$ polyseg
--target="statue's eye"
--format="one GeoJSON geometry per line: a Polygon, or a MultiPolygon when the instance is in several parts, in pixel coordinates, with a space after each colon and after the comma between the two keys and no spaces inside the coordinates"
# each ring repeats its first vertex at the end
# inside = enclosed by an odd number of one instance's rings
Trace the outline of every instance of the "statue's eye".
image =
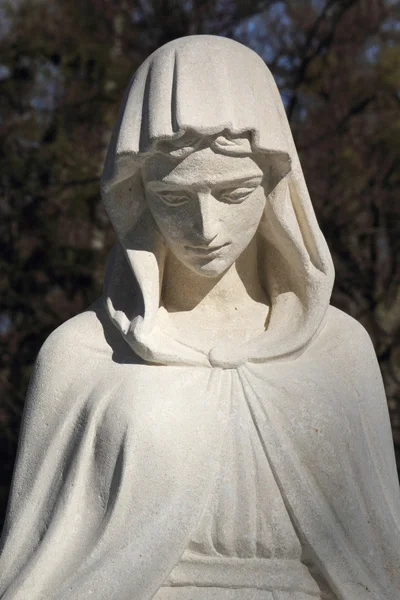
{"type": "Polygon", "coordinates": [[[251,194],[258,186],[253,186],[251,187],[243,187],[228,189],[224,190],[220,195],[220,200],[229,203],[240,203],[247,199],[251,194]]]}
{"type": "Polygon", "coordinates": [[[170,191],[172,192],[166,191],[157,191],[157,195],[167,206],[176,207],[180,206],[187,203],[189,199],[187,194],[176,192],[170,191]]]}

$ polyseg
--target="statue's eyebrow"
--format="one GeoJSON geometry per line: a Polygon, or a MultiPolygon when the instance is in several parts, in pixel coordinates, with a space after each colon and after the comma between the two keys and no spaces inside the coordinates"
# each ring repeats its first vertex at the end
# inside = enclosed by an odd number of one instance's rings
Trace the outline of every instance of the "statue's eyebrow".
{"type": "Polygon", "coordinates": [[[262,182],[264,176],[260,175],[256,175],[249,177],[240,177],[235,179],[220,183],[216,183],[213,187],[224,188],[228,189],[239,186],[244,186],[244,187],[248,186],[250,187],[258,185],[262,182]]]}
{"type": "Polygon", "coordinates": [[[247,187],[257,186],[262,182],[263,176],[261,175],[255,175],[253,176],[243,176],[235,178],[230,178],[219,182],[213,181],[191,182],[193,183],[182,182],[182,184],[178,183],[159,180],[149,181],[145,184],[150,188],[156,190],[180,190],[200,188],[206,186],[212,189],[216,188],[219,189],[229,189],[241,186],[247,187]]]}

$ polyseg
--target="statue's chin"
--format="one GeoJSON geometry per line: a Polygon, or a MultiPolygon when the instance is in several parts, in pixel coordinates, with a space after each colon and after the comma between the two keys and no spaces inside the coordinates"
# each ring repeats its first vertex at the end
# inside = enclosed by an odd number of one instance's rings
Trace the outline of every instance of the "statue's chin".
{"type": "Polygon", "coordinates": [[[178,261],[192,272],[200,276],[208,278],[219,278],[231,267],[238,258],[237,253],[232,251],[234,249],[225,247],[219,251],[212,253],[208,256],[205,255],[201,256],[193,252],[182,252],[180,248],[170,246],[170,250],[178,261]]]}
{"type": "Polygon", "coordinates": [[[217,258],[207,262],[197,263],[186,263],[186,266],[191,270],[197,274],[203,277],[210,278],[217,278],[222,276],[229,268],[233,263],[223,260],[217,258]]]}

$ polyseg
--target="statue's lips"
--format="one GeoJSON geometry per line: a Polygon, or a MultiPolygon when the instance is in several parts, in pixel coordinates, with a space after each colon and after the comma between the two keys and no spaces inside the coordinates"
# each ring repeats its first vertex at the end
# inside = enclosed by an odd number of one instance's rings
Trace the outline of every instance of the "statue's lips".
{"type": "Polygon", "coordinates": [[[208,257],[212,256],[216,254],[221,250],[230,244],[228,241],[227,243],[217,246],[210,246],[206,247],[202,246],[184,246],[185,250],[198,255],[201,256],[208,257]]]}

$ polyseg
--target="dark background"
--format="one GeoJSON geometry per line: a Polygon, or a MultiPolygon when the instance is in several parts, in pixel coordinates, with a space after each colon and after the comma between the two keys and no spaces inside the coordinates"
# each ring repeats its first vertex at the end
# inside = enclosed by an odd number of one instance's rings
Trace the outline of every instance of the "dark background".
{"type": "Polygon", "coordinates": [[[372,337],[384,377],[399,463],[400,457],[400,212],[398,203],[400,163],[400,8],[391,0],[73,0],[0,0],[0,459],[0,529],[6,505],[24,399],[32,364],[43,341],[60,323],[87,307],[101,291],[105,258],[115,238],[99,198],[99,177],[110,133],[123,92],[133,72],[148,55],[165,42],[184,35],[206,33],[232,37],[258,51],[271,69],[281,90],[319,222],[333,254],[337,274],[332,303],[362,322],[372,337]]]}

